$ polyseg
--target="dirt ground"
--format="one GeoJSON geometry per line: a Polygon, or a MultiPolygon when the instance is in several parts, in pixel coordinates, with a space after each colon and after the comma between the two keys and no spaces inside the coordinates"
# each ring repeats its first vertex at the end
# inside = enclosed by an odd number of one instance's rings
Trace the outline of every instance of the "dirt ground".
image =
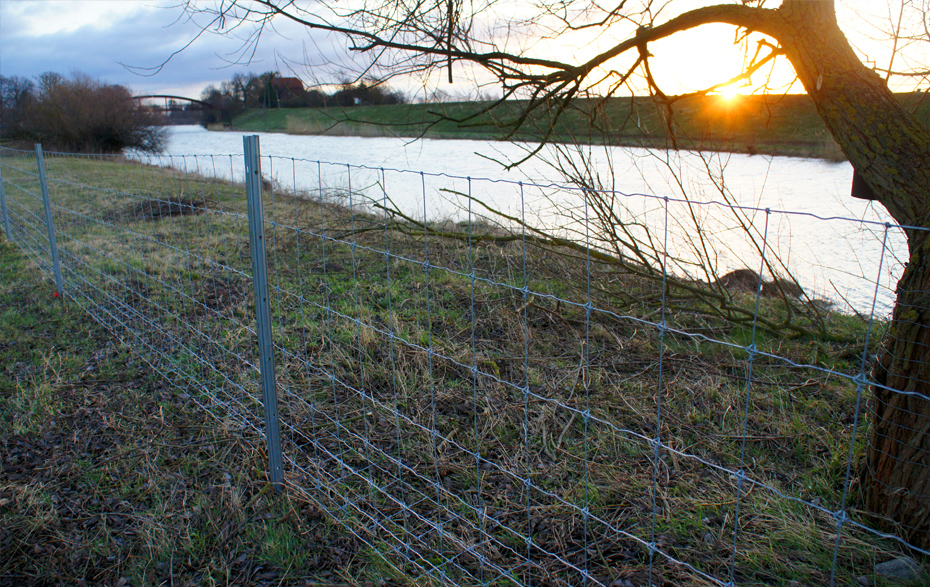
{"type": "Polygon", "coordinates": [[[386,585],[352,536],[329,523],[315,507],[286,492],[272,492],[265,476],[261,442],[243,430],[232,430],[198,409],[187,394],[153,374],[149,367],[76,309],[51,297],[54,287],[16,248],[0,241],[0,586],[273,585],[386,585]]]}

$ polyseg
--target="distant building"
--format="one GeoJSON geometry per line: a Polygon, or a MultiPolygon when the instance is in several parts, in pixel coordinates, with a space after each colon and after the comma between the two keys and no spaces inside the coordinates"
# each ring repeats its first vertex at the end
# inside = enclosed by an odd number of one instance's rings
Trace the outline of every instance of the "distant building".
{"type": "Polygon", "coordinates": [[[271,80],[272,86],[276,93],[279,104],[301,98],[305,92],[304,87],[300,79],[292,77],[276,77],[271,80]]]}

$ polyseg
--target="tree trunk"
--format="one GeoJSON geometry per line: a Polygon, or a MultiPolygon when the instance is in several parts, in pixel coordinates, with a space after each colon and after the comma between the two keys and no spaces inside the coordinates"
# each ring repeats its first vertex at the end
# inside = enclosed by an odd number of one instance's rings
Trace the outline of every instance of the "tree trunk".
{"type": "Polygon", "coordinates": [[[877,385],[874,389],[875,407],[865,468],[863,472],[865,503],[868,510],[893,525],[896,533],[920,548],[930,549],[930,433],[930,401],[912,393],[927,395],[930,384],[930,260],[929,239],[923,238],[899,282],[891,327],[886,337],[882,355],[873,372],[877,385]]]}
{"type": "MultiPolygon", "coordinates": [[[[902,226],[930,227],[930,132],[902,107],[882,79],[859,61],[836,22],[833,2],[785,0],[778,12],[777,37],[828,128],[874,196],[902,226]]],[[[930,397],[930,241],[925,230],[909,229],[907,233],[910,258],[897,288],[896,304],[880,357],[873,369],[875,406],[862,481],[864,507],[878,516],[879,521],[916,546],[930,550],[930,401],[923,398],[930,397]]]]}

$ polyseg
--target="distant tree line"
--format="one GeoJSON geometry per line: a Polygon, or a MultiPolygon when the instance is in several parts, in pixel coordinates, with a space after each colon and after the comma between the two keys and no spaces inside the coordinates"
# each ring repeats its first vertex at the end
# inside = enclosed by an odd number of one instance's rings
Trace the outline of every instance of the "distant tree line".
{"type": "Polygon", "coordinates": [[[164,130],[159,128],[160,120],[156,113],[139,107],[128,88],[120,85],[109,84],[77,72],[68,78],[53,72],[46,72],[33,79],[17,76],[0,76],[0,139],[25,143],[42,143],[45,148],[73,152],[96,153],[118,153],[130,148],[155,153],[163,149],[165,138],[164,130]]]}
{"type": "Polygon", "coordinates": [[[406,103],[407,99],[404,94],[372,81],[344,82],[330,94],[315,88],[305,88],[297,78],[282,77],[276,72],[266,72],[261,74],[237,74],[217,87],[213,85],[206,87],[200,98],[214,107],[204,111],[203,124],[228,123],[243,110],[253,108],[295,108],[350,107],[362,105],[385,105],[406,103]]]}

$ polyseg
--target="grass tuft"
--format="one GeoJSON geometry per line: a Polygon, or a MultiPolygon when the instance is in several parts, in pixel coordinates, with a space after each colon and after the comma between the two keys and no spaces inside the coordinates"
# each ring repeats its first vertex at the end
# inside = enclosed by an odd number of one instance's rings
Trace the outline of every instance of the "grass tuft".
{"type": "MultiPolygon", "coordinates": [[[[854,444],[856,348],[866,329],[862,319],[825,312],[824,323],[854,342],[850,345],[776,332],[752,330],[695,308],[668,306],[665,331],[654,328],[656,287],[639,277],[533,245],[524,251],[520,242],[449,240],[391,225],[364,212],[277,191],[266,194],[267,237],[278,389],[286,458],[286,483],[278,494],[266,482],[245,205],[241,186],[167,169],[111,160],[48,158],[49,176],[65,180],[54,192],[61,255],[67,269],[66,303],[56,303],[33,261],[43,262],[27,230],[14,234],[26,254],[5,243],[0,252],[0,451],[0,582],[44,584],[281,584],[285,585],[580,584],[579,568],[603,584],[709,584],[704,574],[746,585],[825,584],[832,570],[836,524],[828,512],[841,507],[849,446],[859,460],[865,434],[860,428],[854,444]],[[788,361],[757,354],[749,371],[747,344],[788,361]],[[741,482],[726,471],[738,469],[765,486],[741,482]],[[641,542],[653,541],[669,558],[651,555],[641,542]],[[712,342],[676,333],[698,330],[712,342]],[[829,365],[833,374],[806,365],[829,365]]],[[[900,545],[846,525],[835,571],[839,583],[851,584],[878,562],[903,554],[900,545]]],[[[764,313],[784,312],[777,300],[763,300],[764,313]]],[[[9,192],[20,212],[36,203],[9,192]]],[[[5,182],[28,181],[4,170],[5,182]]]]}

